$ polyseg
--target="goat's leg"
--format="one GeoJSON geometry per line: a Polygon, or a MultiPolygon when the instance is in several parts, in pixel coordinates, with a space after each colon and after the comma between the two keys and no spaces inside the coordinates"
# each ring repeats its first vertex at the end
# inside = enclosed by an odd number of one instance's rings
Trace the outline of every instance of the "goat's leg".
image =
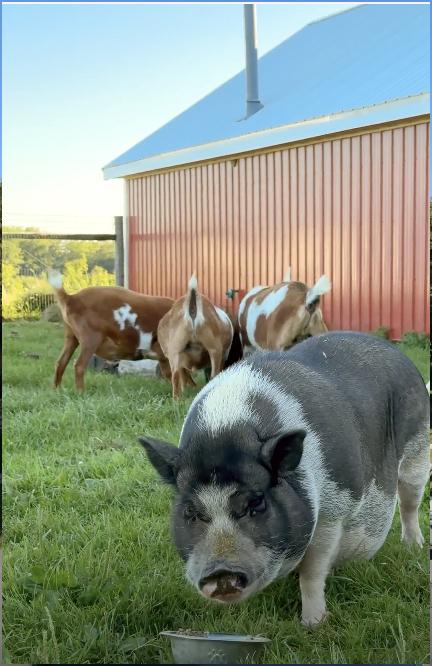
{"type": "Polygon", "coordinates": [[[102,341],[102,335],[98,333],[93,333],[81,339],[80,340],[81,351],[78,358],[75,363],[75,385],[77,391],[84,391],[84,375],[91,358],[98,348],[102,341]]]}
{"type": "Polygon", "coordinates": [[[180,358],[178,353],[168,354],[171,371],[172,395],[173,399],[175,400],[179,399],[182,388],[181,379],[181,367],[180,358]]]}
{"type": "Polygon", "coordinates": [[[188,385],[195,387],[196,383],[193,378],[192,375],[191,371],[186,368],[182,367],[180,371],[181,373],[181,377],[182,389],[183,389],[188,385]]]}
{"type": "Polygon", "coordinates": [[[172,380],[172,396],[174,400],[178,400],[180,398],[181,390],[182,390],[181,383],[180,370],[173,370],[172,373],[171,382],[172,380]]]}
{"type": "Polygon", "coordinates": [[[171,381],[171,370],[169,362],[167,359],[159,359],[159,364],[161,372],[161,376],[169,381],[171,381]]]}
{"type": "Polygon", "coordinates": [[[211,378],[213,379],[217,374],[223,370],[223,366],[224,362],[222,345],[221,347],[216,347],[208,351],[211,363],[211,378]]]}
{"type": "Polygon", "coordinates": [[[74,352],[79,344],[78,340],[68,326],[65,326],[65,331],[64,346],[62,352],[55,365],[54,386],[56,388],[60,386],[64,372],[74,352]]]}

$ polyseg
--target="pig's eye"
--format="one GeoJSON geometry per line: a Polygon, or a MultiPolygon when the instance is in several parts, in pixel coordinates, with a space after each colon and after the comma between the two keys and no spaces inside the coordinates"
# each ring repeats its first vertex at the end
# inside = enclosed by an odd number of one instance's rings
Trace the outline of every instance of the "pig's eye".
{"type": "Polygon", "coordinates": [[[203,514],[196,510],[196,508],[192,505],[187,505],[184,509],[183,514],[184,518],[189,522],[195,522],[198,518],[202,522],[209,522],[209,519],[203,514]]]}
{"type": "Polygon", "coordinates": [[[187,505],[184,509],[183,514],[184,518],[189,521],[192,522],[196,521],[197,517],[197,515],[196,511],[194,507],[190,505],[187,505]]]}
{"type": "Polygon", "coordinates": [[[266,509],[266,504],[264,495],[260,494],[255,497],[249,501],[248,507],[251,518],[257,513],[263,513],[266,509]]]}

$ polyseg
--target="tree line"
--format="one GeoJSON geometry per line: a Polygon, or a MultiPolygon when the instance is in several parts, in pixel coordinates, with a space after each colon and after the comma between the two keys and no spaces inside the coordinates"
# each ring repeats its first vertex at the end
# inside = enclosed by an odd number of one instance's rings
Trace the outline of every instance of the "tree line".
{"type": "MultiPolygon", "coordinates": [[[[47,280],[48,269],[57,269],[63,274],[65,289],[72,293],[89,286],[106,286],[115,284],[114,265],[114,255],[115,249],[113,241],[78,241],[56,240],[7,239],[2,242],[2,313],[4,318],[16,318],[20,316],[37,316],[47,301],[39,296],[51,294],[52,290],[47,280]]],[[[2,231],[10,233],[30,232],[41,233],[37,228],[22,228],[3,226],[2,231]]]]}

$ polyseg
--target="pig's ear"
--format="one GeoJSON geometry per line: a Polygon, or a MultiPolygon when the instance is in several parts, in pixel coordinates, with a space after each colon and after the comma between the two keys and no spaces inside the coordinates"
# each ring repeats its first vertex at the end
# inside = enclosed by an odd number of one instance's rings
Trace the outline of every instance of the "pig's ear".
{"type": "Polygon", "coordinates": [[[178,448],[171,444],[149,437],[139,437],[139,441],[143,446],[147,454],[149,460],[158,473],[165,482],[175,486],[180,456],[180,452],[178,448]]]}
{"type": "Polygon", "coordinates": [[[271,470],[272,475],[272,479],[275,483],[278,477],[282,476],[287,472],[294,470],[299,464],[303,451],[303,443],[306,433],[304,430],[294,430],[277,436],[263,444],[261,451],[261,456],[265,466],[271,470]]]}

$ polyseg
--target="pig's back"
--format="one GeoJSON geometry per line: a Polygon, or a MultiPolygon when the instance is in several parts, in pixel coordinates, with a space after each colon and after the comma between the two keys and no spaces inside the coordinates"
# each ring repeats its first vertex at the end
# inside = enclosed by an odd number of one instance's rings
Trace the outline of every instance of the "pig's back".
{"type": "Polygon", "coordinates": [[[374,478],[378,484],[389,492],[393,492],[397,479],[397,469],[405,448],[427,423],[429,399],[423,380],[413,363],[393,345],[378,338],[360,333],[335,332],[313,337],[287,351],[256,354],[246,361],[266,374],[299,402],[306,419],[319,438],[326,466],[333,480],[341,487],[347,488],[357,496],[361,495],[364,485],[374,478]]]}

